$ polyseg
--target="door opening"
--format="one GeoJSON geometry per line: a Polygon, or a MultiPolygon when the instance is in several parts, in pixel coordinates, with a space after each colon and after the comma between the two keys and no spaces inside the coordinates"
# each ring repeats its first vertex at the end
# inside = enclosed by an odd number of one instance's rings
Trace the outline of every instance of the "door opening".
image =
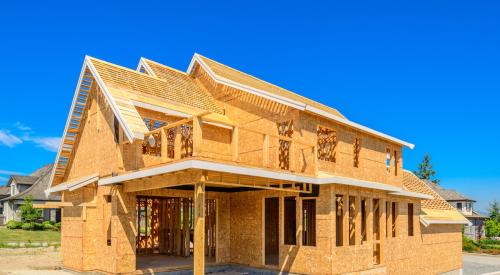
{"type": "Polygon", "coordinates": [[[279,198],[266,198],[265,201],[265,265],[279,265],[279,198]]]}

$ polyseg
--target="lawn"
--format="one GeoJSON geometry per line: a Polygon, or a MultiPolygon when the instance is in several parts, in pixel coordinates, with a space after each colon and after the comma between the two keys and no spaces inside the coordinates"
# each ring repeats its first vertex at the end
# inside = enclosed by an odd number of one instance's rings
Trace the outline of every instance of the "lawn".
{"type": "Polygon", "coordinates": [[[5,228],[0,228],[0,243],[15,242],[60,242],[60,232],[56,231],[29,231],[18,229],[13,230],[5,228]]]}

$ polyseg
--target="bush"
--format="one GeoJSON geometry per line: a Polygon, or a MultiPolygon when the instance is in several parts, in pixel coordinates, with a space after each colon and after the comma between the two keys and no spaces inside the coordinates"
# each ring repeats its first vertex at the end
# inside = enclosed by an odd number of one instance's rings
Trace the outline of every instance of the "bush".
{"type": "Polygon", "coordinates": [[[42,223],[45,227],[45,225],[49,225],[53,226],[55,223],[56,222],[50,221],[45,221],[42,223]]]}
{"type": "Polygon", "coordinates": [[[7,221],[6,227],[9,229],[21,229],[21,227],[23,223],[19,221],[11,220],[8,223],[7,221]]]}
{"type": "Polygon", "coordinates": [[[467,237],[463,236],[462,241],[463,246],[463,250],[469,252],[474,252],[478,250],[479,250],[479,245],[471,239],[467,237]]]}
{"type": "Polygon", "coordinates": [[[50,223],[43,222],[45,223],[41,224],[43,225],[43,229],[45,230],[49,230],[56,231],[58,230],[55,226],[50,223]]]}
{"type": "Polygon", "coordinates": [[[56,224],[55,222],[54,227],[58,229],[56,230],[60,230],[61,228],[61,223],[59,222],[57,223],[56,224]]]}
{"type": "Polygon", "coordinates": [[[24,230],[33,230],[34,228],[34,223],[23,223],[21,227],[24,230]]]}
{"type": "Polygon", "coordinates": [[[500,240],[490,239],[482,239],[478,242],[482,245],[499,245],[500,247],[500,240]]]}

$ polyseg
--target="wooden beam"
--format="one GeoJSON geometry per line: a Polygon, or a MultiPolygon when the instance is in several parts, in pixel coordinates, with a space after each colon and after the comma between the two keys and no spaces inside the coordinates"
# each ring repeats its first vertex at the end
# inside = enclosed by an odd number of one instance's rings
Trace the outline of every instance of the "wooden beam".
{"type": "Polygon", "coordinates": [[[211,181],[207,181],[204,183],[211,185],[225,186],[232,187],[244,187],[260,189],[282,191],[300,193],[311,193],[311,191],[303,191],[295,189],[293,186],[290,188],[285,188],[271,187],[263,185],[253,185],[247,184],[233,183],[219,182],[211,181]]]}
{"type": "Polygon", "coordinates": [[[202,177],[202,172],[199,170],[193,170],[191,171],[185,171],[178,173],[172,174],[168,174],[156,176],[149,178],[145,178],[134,180],[128,181],[123,183],[124,188],[123,189],[126,193],[130,192],[134,192],[171,187],[185,185],[189,185],[199,181],[202,177]]]}
{"type": "Polygon", "coordinates": [[[239,141],[239,127],[234,127],[232,133],[231,143],[232,153],[232,161],[238,161],[239,153],[238,149],[239,141]]]}
{"type": "Polygon", "coordinates": [[[269,167],[269,136],[268,134],[264,134],[263,143],[263,166],[265,167],[269,167]]]}
{"type": "Polygon", "coordinates": [[[193,145],[193,157],[199,156],[201,154],[202,138],[202,120],[200,116],[195,116],[197,117],[193,117],[193,135],[192,139],[193,145]]]}
{"type": "Polygon", "coordinates": [[[179,160],[177,159],[181,159],[182,141],[181,126],[177,126],[175,129],[174,149],[174,159],[179,160]]]}
{"type": "Polygon", "coordinates": [[[161,145],[160,152],[162,162],[167,162],[169,158],[168,157],[168,145],[167,130],[163,129],[161,130],[160,131],[160,143],[161,145]]]}
{"type": "Polygon", "coordinates": [[[200,275],[204,274],[205,258],[205,182],[195,182],[194,199],[195,208],[194,215],[194,255],[194,275],[200,275]]]}

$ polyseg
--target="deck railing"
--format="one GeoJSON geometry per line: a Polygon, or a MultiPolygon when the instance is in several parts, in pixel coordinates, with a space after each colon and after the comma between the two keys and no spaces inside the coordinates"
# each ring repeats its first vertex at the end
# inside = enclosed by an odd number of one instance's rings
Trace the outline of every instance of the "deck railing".
{"type": "Polygon", "coordinates": [[[154,130],[145,134],[142,146],[143,159],[145,166],[154,165],[192,157],[226,162],[248,166],[281,170],[311,175],[317,175],[317,146],[300,141],[296,139],[262,132],[246,127],[240,127],[236,126],[229,129],[203,122],[203,118],[199,116],[182,120],[154,130]]]}

